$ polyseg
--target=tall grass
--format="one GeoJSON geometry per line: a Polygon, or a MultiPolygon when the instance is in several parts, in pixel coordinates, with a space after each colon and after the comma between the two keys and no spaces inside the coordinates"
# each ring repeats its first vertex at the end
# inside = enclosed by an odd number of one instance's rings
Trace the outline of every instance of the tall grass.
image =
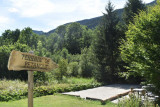
{"type": "MultiPolygon", "coordinates": [[[[155,107],[155,104],[153,104],[155,103],[148,100],[143,100],[135,95],[133,94],[129,94],[129,98],[125,98],[119,101],[117,106],[120,107],[155,107]]],[[[158,104],[156,107],[159,107],[158,104]]]]}
{"type": "MultiPolygon", "coordinates": [[[[64,92],[75,91],[82,90],[95,87],[102,85],[93,79],[75,78],[63,78],[63,80],[59,81],[57,80],[47,81],[47,85],[46,82],[43,84],[39,84],[35,83],[34,88],[34,97],[38,97],[46,95],[53,95],[55,93],[60,93],[64,92]]],[[[24,98],[28,97],[27,96],[28,91],[27,90],[28,85],[27,82],[22,81],[18,80],[7,80],[5,79],[0,81],[0,101],[4,101],[17,100],[24,98]]]]}
{"type": "MultiPolygon", "coordinates": [[[[70,85],[74,84],[72,85],[78,84],[76,85],[91,84],[95,84],[93,83],[97,84],[98,82],[93,78],[80,78],[72,77],[68,78],[64,77],[63,78],[62,80],[57,80],[55,79],[51,81],[47,81],[43,84],[42,82],[42,84],[34,83],[36,85],[34,85],[35,87],[40,86],[52,86],[50,85],[58,86],[63,85],[61,86],[65,85],[68,86],[66,85],[70,85]]],[[[26,89],[28,86],[27,82],[19,80],[10,80],[2,79],[4,80],[0,80],[0,90],[15,90],[26,89]]]]}
{"type": "Polygon", "coordinates": [[[93,83],[97,83],[97,81],[93,78],[78,78],[74,77],[66,78],[64,77],[62,81],[60,81],[60,83],[73,84],[84,84],[93,83]]]}
{"type": "Polygon", "coordinates": [[[10,80],[2,79],[4,80],[0,80],[0,90],[11,90],[15,89],[13,90],[18,90],[27,88],[28,84],[27,86],[27,82],[19,80],[10,80]]]}

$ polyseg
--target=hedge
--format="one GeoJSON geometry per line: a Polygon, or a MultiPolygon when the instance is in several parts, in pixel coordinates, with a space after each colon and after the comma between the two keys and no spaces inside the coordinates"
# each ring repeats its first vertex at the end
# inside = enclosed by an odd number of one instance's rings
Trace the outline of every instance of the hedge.
{"type": "MultiPolygon", "coordinates": [[[[38,97],[48,95],[53,95],[55,93],[60,93],[73,91],[77,91],[87,89],[97,87],[102,85],[98,83],[93,83],[95,84],[83,84],[77,85],[73,84],[69,85],[69,84],[60,85],[55,87],[56,86],[43,86],[35,87],[34,90],[34,97],[38,97]]],[[[0,91],[0,101],[4,101],[17,100],[25,98],[27,98],[28,92],[27,87],[26,89],[20,90],[14,90],[10,91],[8,90],[4,90],[0,91]]]]}

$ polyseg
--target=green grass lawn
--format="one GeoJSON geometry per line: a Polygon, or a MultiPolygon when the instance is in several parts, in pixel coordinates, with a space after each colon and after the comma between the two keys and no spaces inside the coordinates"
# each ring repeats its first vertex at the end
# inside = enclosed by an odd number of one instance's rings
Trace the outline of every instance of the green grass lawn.
{"type": "MultiPolygon", "coordinates": [[[[63,95],[59,94],[57,94],[55,95],[44,96],[42,97],[34,98],[34,107],[115,107],[116,105],[112,103],[106,103],[106,105],[100,105],[102,104],[98,101],[85,100],[72,96],[63,95]]],[[[27,103],[28,99],[21,99],[23,100],[14,101],[4,102],[0,102],[0,107],[27,107],[27,103]]]]}

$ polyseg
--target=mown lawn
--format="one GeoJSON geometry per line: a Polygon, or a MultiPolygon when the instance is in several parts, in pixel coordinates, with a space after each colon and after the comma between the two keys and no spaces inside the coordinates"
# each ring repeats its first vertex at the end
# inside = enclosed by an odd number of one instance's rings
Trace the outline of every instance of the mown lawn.
{"type": "MultiPolygon", "coordinates": [[[[34,98],[34,107],[115,107],[116,105],[112,103],[106,103],[106,105],[100,105],[102,104],[98,101],[84,100],[76,97],[64,95],[58,94],[54,95],[52,95],[40,97],[34,98]]],[[[27,107],[27,101],[29,100],[25,99],[21,99],[23,100],[12,101],[6,102],[0,102],[0,107],[27,107]]]]}

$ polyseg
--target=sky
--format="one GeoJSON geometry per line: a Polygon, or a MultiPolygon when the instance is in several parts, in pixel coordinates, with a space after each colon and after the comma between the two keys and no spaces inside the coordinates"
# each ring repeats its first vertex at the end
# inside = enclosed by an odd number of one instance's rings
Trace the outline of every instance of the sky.
{"type": "MultiPolygon", "coordinates": [[[[100,16],[102,16],[102,12],[105,12],[105,6],[107,5],[108,1],[109,0],[0,0],[0,35],[6,30],[8,29],[13,30],[17,29],[17,28],[21,30],[25,28],[26,27],[30,27],[34,30],[37,30],[47,32],[57,27],[66,23],[73,22],[85,19],[88,19],[100,16]]],[[[123,8],[127,0],[110,0],[113,5],[114,5],[115,9],[123,8]]],[[[143,0],[144,3],[148,3],[154,1],[152,0],[143,0]]]]}

